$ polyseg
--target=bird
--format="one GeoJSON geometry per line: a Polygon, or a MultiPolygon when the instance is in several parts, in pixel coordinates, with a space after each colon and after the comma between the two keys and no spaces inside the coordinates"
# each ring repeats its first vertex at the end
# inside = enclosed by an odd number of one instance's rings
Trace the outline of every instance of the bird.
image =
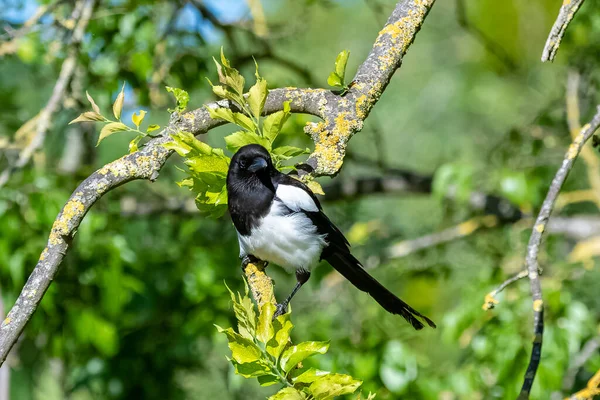
{"type": "Polygon", "coordinates": [[[231,159],[226,180],[226,187],[228,195],[228,209],[237,233],[243,270],[249,263],[260,261],[276,264],[296,275],[297,284],[283,303],[277,304],[275,316],[285,313],[292,298],[310,277],[312,268],[322,260],[326,261],[357,288],[367,293],[387,311],[401,316],[417,330],[423,329],[425,323],[433,328],[437,327],[434,322],[397,297],[368,273],[360,262],[351,254],[349,241],[325,214],[315,194],[303,182],[277,170],[267,149],[257,144],[249,144],[240,148],[231,159]]]}

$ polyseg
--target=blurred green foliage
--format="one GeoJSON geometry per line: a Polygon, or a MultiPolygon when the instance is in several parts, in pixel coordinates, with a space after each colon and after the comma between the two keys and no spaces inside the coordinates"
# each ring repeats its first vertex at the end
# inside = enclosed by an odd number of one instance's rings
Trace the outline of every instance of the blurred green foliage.
{"type": "MultiPolygon", "coordinates": [[[[466,201],[474,191],[504,196],[528,214],[535,213],[570,141],[565,114],[564,88],[569,68],[582,74],[579,93],[582,124],[589,118],[598,102],[600,23],[597,0],[587,0],[568,30],[554,64],[541,64],[538,59],[559,6],[554,0],[465,1],[467,20],[489,40],[458,24],[454,1],[438,1],[390,85],[349,147],[349,158],[337,179],[347,183],[358,177],[387,175],[400,168],[433,177],[433,193],[366,196],[323,204],[328,214],[344,232],[354,232],[354,252],[387,287],[438,323],[438,329],[418,333],[345,282],[326,265],[319,267],[294,301],[294,340],[331,341],[331,350],[310,360],[311,367],[352,376],[363,381],[362,392],[377,392],[377,399],[513,399],[520,386],[531,348],[531,303],[526,280],[513,284],[498,297],[500,304],[490,312],[481,309],[485,294],[522,269],[531,221],[525,220],[475,232],[471,236],[393,260],[385,256],[388,245],[451,227],[478,213],[466,201]],[[489,42],[502,48],[502,57],[489,42]]],[[[87,214],[58,275],[9,360],[12,399],[78,399],[244,399],[265,398],[275,392],[236,375],[226,359],[227,342],[212,325],[231,326],[236,323],[224,280],[236,291],[243,290],[235,232],[226,216],[215,221],[170,204],[182,204],[191,195],[173,183],[184,178],[173,158],[156,183],[132,182],[110,193],[87,214]]],[[[334,58],[341,48],[353,53],[344,71],[347,82],[365,57],[395,2],[390,0],[347,1],[262,1],[269,29],[267,40],[253,33],[246,2],[239,0],[182,2],[121,0],[97,5],[87,30],[77,71],[40,153],[0,191],[0,290],[5,312],[13,303],[45,244],[54,219],[76,185],[93,171],[127,152],[127,143],[136,137],[136,132],[111,135],[97,148],[98,133],[91,124],[67,124],[90,107],[84,94],[87,89],[102,110],[110,110],[125,83],[122,119],[128,121],[139,108],[147,112],[145,124],[166,126],[169,108],[179,107],[163,87],[184,88],[189,94],[188,110],[216,99],[206,78],[218,76],[212,60],[222,47],[247,81],[255,74],[254,54],[271,88],[287,86],[326,87],[334,58]],[[64,165],[79,158],[75,169],[64,165]]],[[[577,371],[571,387],[562,388],[562,380],[579,350],[598,333],[600,275],[593,251],[585,264],[568,258],[578,240],[564,236],[548,236],[542,253],[546,330],[541,363],[532,398],[560,398],[583,387],[600,365],[597,351],[577,371]]],[[[0,57],[0,170],[16,158],[20,149],[17,130],[46,104],[68,51],[63,45],[72,3],[65,1],[28,34],[18,39],[15,51],[0,57]]],[[[281,134],[282,143],[304,149],[312,145],[301,129],[313,117],[291,115],[281,134]]],[[[16,29],[34,12],[36,2],[14,0],[1,8],[0,21],[16,29]]],[[[566,184],[565,192],[589,188],[586,166],[579,160],[566,184]]],[[[565,216],[598,214],[593,202],[569,204],[556,211],[565,216]]],[[[269,268],[279,296],[286,295],[294,280],[274,265],[269,268]]],[[[222,147],[224,138],[238,129],[226,125],[201,138],[212,147],[222,147]]],[[[11,39],[8,31],[0,36],[3,42],[11,39]]]]}

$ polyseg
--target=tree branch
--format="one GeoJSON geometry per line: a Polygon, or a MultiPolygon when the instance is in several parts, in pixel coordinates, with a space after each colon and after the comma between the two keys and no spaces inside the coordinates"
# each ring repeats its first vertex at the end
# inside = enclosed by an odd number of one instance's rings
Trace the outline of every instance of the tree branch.
{"type": "Polygon", "coordinates": [[[555,57],[564,35],[569,24],[580,7],[583,4],[584,0],[565,0],[562,5],[559,11],[559,14],[553,26],[545,44],[541,58],[542,62],[553,61],[555,57]]]}
{"type": "Polygon", "coordinates": [[[540,249],[542,237],[545,230],[556,200],[568,175],[587,140],[591,138],[600,125],[600,106],[590,123],[585,125],[570,146],[564,158],[561,166],[554,177],[534,225],[527,249],[526,263],[530,282],[534,316],[534,337],[532,351],[528,367],[525,374],[523,384],[518,399],[523,400],[528,399],[538,367],[540,362],[544,328],[543,315],[544,310],[539,273],[538,256],[540,249]]]}
{"type": "MultiPolygon", "coordinates": [[[[290,101],[291,112],[306,113],[321,117],[324,123],[311,125],[307,130],[315,140],[315,151],[310,157],[309,162],[317,175],[334,175],[339,171],[345,152],[346,145],[351,136],[362,128],[362,123],[390,80],[393,73],[400,65],[402,58],[421,26],[434,0],[401,0],[383,30],[379,34],[371,52],[357,73],[353,87],[344,97],[323,89],[303,89],[291,88],[270,90],[264,109],[265,113],[269,114],[282,109],[284,101],[290,101]]],[[[170,133],[183,130],[198,135],[224,123],[224,121],[211,119],[205,107],[180,115],[174,114],[166,130],[135,153],[127,155],[101,168],[81,183],[71,196],[55,221],[46,247],[11,311],[0,327],[0,362],[2,363],[41,301],[44,294],[57,272],[78,227],[88,210],[107,192],[127,182],[138,179],[155,180],[166,159],[173,153],[164,148],[163,144],[171,140],[170,133]]],[[[248,278],[256,302],[271,301],[272,284],[262,270],[248,268],[248,278]]],[[[213,108],[219,107],[236,108],[230,101],[223,100],[207,106],[213,108]]],[[[84,0],[92,4],[94,0],[84,0]]]]}
{"type": "Polygon", "coordinates": [[[7,167],[0,175],[0,188],[6,184],[13,172],[22,168],[27,165],[35,152],[43,145],[46,134],[50,126],[52,115],[57,111],[64,96],[68,85],[76,69],[79,50],[79,46],[84,36],[86,28],[91,18],[95,0],[82,0],[82,4],[81,15],[73,32],[69,50],[69,55],[62,64],[60,73],[52,92],[52,94],[46,105],[36,117],[36,123],[35,134],[27,146],[21,151],[17,160],[14,164],[7,167]]]}

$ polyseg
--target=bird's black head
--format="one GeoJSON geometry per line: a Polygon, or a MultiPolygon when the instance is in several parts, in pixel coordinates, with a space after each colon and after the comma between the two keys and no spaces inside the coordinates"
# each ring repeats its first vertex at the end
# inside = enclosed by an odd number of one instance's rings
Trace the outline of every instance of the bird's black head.
{"type": "Polygon", "coordinates": [[[270,177],[275,170],[269,152],[263,146],[256,144],[252,144],[241,147],[234,155],[230,163],[227,180],[229,184],[236,182],[243,182],[248,183],[252,181],[260,180],[264,183],[270,182],[270,177]]]}

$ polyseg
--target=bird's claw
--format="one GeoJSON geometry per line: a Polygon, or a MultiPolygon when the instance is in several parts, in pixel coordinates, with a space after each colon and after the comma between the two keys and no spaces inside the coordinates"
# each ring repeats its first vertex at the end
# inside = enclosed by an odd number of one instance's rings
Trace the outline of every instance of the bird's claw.
{"type": "Polygon", "coordinates": [[[275,319],[279,316],[285,314],[287,311],[287,304],[283,303],[285,304],[278,303],[277,305],[276,303],[276,310],[273,316],[273,319],[275,319]]]}
{"type": "Polygon", "coordinates": [[[264,264],[263,268],[265,268],[268,264],[269,263],[263,261],[252,255],[245,255],[242,259],[241,265],[242,271],[246,272],[245,271],[248,264],[264,264]]]}

